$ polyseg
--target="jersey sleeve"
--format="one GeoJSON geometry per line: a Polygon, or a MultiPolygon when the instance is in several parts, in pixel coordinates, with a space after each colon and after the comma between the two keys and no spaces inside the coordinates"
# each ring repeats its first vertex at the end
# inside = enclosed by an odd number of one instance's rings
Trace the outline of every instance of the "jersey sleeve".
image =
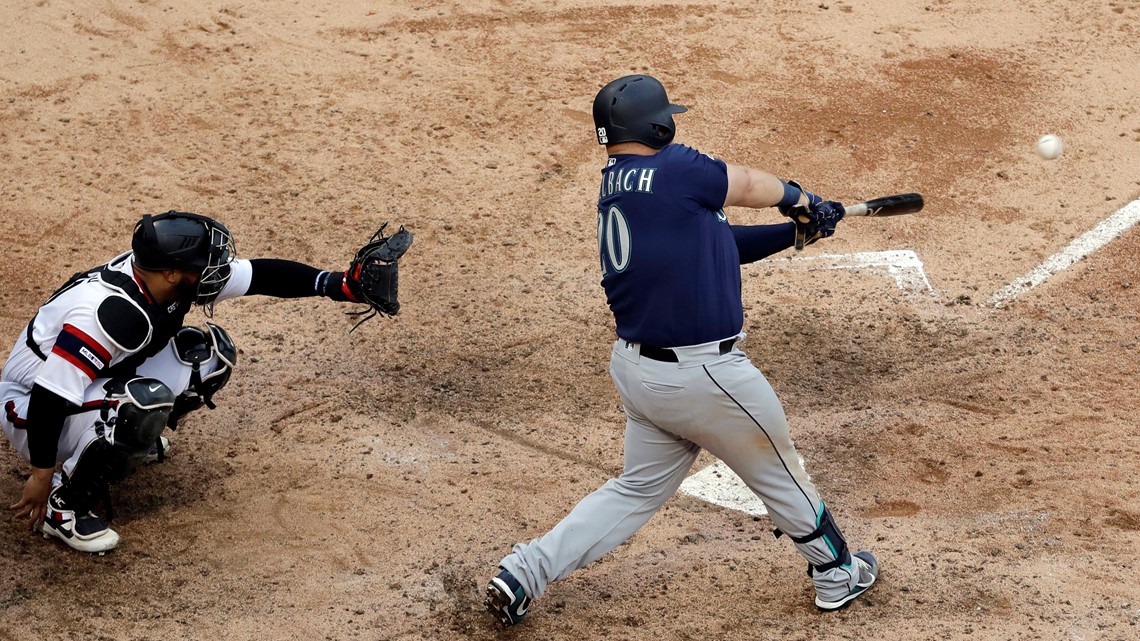
{"type": "Polygon", "coordinates": [[[101,330],[94,308],[78,308],[68,314],[35,380],[37,384],[71,403],[83,405],[85,388],[113,363],[130,354],[121,348],[101,330]]]}
{"type": "Polygon", "coordinates": [[[714,211],[720,210],[724,206],[728,190],[728,181],[727,166],[725,162],[689,147],[680,144],[668,146],[669,159],[668,166],[672,169],[669,184],[681,191],[677,195],[694,201],[702,208],[714,211]]]}
{"type": "Polygon", "coordinates": [[[230,278],[216,299],[217,302],[246,295],[249,289],[253,275],[253,268],[250,260],[244,259],[235,259],[230,264],[232,272],[230,278]]]}

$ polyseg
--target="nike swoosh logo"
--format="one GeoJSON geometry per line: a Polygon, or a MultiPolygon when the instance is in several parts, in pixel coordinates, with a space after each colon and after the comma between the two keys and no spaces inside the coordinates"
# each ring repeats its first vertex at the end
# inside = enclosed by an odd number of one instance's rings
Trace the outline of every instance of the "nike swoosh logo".
{"type": "Polygon", "coordinates": [[[149,388],[149,392],[153,392],[157,391],[160,387],[160,385],[156,384],[157,385],[151,385],[149,388]]]}

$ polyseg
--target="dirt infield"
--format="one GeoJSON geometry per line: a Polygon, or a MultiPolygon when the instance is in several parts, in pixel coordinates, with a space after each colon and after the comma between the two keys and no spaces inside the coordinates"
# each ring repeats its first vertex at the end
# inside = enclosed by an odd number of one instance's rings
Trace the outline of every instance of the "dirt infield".
{"type": "MultiPolygon", "coordinates": [[[[6,346],[61,281],[124,250],[138,216],[175,208],[211,214],[231,227],[242,257],[283,257],[343,270],[353,250],[384,220],[406,224],[417,239],[402,265],[400,317],[353,327],[346,307],[323,300],[240,299],[220,305],[215,317],[242,349],[236,375],[214,411],[191,416],[175,434],[170,461],[143,469],[114,490],[121,547],[103,558],[80,555],[10,519],[0,529],[0,639],[655,639],[1059,639],[1079,641],[1140,639],[1139,339],[1140,231],[1131,227],[1102,249],[998,309],[990,297],[1140,195],[1140,2],[1133,0],[932,0],[628,3],[573,1],[214,2],[37,0],[0,6],[0,248],[0,338],[6,346]],[[844,220],[835,238],[744,268],[746,350],[777,388],[807,467],[851,541],[880,555],[882,582],[842,614],[819,615],[799,557],[767,521],[678,494],[627,545],[548,590],[522,626],[503,632],[481,610],[482,587],[512,543],[543,534],[583,496],[621,470],[623,414],[606,370],[613,325],[599,283],[594,202],[604,153],[593,138],[589,104],[602,83],[627,72],[652,72],[690,112],[678,116],[678,140],[733,162],[763,168],[844,203],[907,190],[923,192],[927,209],[914,217],[844,220]],[[808,269],[808,257],[888,250],[915,251],[931,289],[902,289],[882,269],[808,269]],[[1053,162],[1033,155],[1034,140],[1059,133],[1067,150],[1053,162]]],[[[5,443],[0,449],[2,503],[15,503],[28,469],[5,443]]],[[[731,222],[775,222],[777,213],[730,210],[731,222]]]]}

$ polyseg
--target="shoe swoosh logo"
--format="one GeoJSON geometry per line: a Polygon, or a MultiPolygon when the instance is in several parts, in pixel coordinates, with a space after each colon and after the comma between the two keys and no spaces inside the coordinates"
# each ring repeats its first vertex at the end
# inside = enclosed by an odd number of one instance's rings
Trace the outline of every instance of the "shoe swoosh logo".
{"type": "Polygon", "coordinates": [[[148,388],[150,392],[154,392],[158,390],[160,387],[159,383],[158,384],[152,385],[148,388]]]}
{"type": "Polygon", "coordinates": [[[516,611],[518,617],[524,616],[527,612],[529,608],[530,600],[529,598],[524,597],[520,605],[516,611]]]}

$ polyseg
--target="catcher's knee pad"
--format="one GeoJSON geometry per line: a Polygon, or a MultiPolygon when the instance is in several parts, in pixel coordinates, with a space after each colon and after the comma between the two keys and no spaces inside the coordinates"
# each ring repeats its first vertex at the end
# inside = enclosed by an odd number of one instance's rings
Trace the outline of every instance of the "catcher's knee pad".
{"type": "Polygon", "coordinates": [[[211,409],[216,407],[212,399],[214,394],[227,384],[237,361],[237,348],[229,335],[223,328],[208,322],[206,331],[196,327],[182,327],[174,337],[175,351],[180,362],[192,368],[189,388],[177,397],[169,426],[175,427],[179,418],[205,405],[211,409]]]}
{"type": "MultiPolygon", "coordinates": [[[[808,570],[809,577],[813,571],[822,573],[841,566],[850,564],[851,560],[846,541],[826,506],[823,507],[816,529],[804,536],[796,536],[788,535],[798,546],[802,554],[810,560],[814,558],[819,558],[821,552],[831,560],[821,563],[813,563],[809,565],[808,570]],[[822,545],[815,544],[818,540],[822,545]],[[826,552],[819,548],[826,548],[826,552]]],[[[777,538],[785,533],[777,529],[776,534],[777,538]]]]}
{"type": "Polygon", "coordinates": [[[157,379],[146,377],[137,377],[132,379],[112,378],[103,386],[106,393],[100,424],[103,439],[131,464],[136,463],[144,458],[151,446],[155,444],[166,426],[175,401],[173,393],[166,385],[157,379]]]}

